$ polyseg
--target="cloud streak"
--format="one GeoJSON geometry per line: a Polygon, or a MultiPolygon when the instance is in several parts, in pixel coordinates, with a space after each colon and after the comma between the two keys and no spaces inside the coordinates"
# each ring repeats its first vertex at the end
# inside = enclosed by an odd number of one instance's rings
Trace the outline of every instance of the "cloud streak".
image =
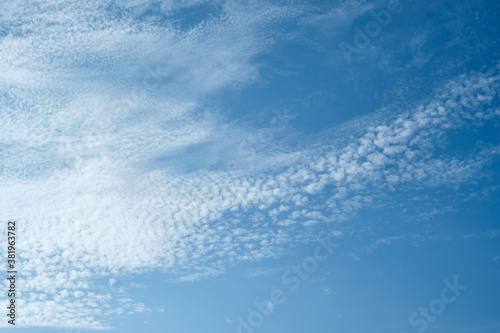
{"type": "MultiPolygon", "coordinates": [[[[418,188],[459,185],[478,178],[482,168],[500,153],[498,145],[456,156],[437,154],[444,135],[451,130],[462,130],[498,121],[499,68],[482,73],[471,73],[458,78],[422,102],[405,110],[384,110],[329,130],[300,147],[272,150],[273,136],[262,136],[266,130],[229,124],[204,102],[208,95],[234,86],[242,88],[259,79],[259,68],[252,60],[284,35],[267,31],[277,23],[302,15],[300,10],[270,5],[250,7],[230,2],[218,2],[218,14],[186,29],[179,29],[168,20],[178,8],[168,1],[147,24],[138,18],[148,3],[120,2],[127,9],[121,17],[114,15],[116,10],[98,2],[71,3],[58,1],[39,5],[36,16],[30,2],[19,2],[20,13],[7,10],[3,18],[9,25],[21,28],[1,41],[0,73],[4,111],[0,115],[1,172],[0,177],[1,205],[4,215],[19,221],[23,279],[20,284],[23,295],[21,326],[106,328],[106,319],[115,314],[149,312],[148,305],[105,290],[96,290],[95,279],[111,276],[161,270],[172,280],[189,281],[220,274],[235,264],[277,257],[298,243],[311,241],[319,233],[340,234],[338,222],[352,218],[360,208],[381,204],[380,197],[407,186],[418,188]],[[249,153],[240,149],[253,142],[263,143],[249,153]],[[251,169],[245,166],[250,158],[255,164],[251,169]]],[[[203,2],[182,2],[188,8],[203,2]]]]}

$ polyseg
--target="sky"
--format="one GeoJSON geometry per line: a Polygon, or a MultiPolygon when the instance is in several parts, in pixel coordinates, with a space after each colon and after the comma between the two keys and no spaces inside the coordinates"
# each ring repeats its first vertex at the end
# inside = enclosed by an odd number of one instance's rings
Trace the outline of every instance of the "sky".
{"type": "Polygon", "coordinates": [[[16,319],[14,328],[7,315],[9,280],[3,279],[0,330],[7,332],[84,332],[261,333],[291,332],[500,333],[500,128],[500,2],[492,0],[435,1],[393,0],[300,1],[296,0],[151,0],[13,1],[0,3],[0,202],[2,270],[7,278],[7,222],[16,220],[16,319]]]}

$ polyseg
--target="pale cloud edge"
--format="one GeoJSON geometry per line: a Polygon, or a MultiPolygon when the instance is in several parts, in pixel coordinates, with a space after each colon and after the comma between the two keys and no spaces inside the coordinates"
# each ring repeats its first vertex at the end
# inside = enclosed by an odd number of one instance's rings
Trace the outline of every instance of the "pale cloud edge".
{"type": "MultiPolygon", "coordinates": [[[[340,237],[344,222],[352,218],[360,208],[380,205],[381,192],[395,192],[404,187],[429,188],[460,185],[481,178],[481,170],[500,153],[500,146],[481,147],[462,156],[437,156],[434,152],[445,132],[498,122],[499,67],[462,75],[407,110],[385,109],[352,121],[314,138],[299,148],[276,151],[266,129],[240,127],[228,122],[202,103],[205,96],[230,85],[246,86],[259,79],[259,69],[250,59],[283,36],[265,32],[275,21],[299,17],[302,9],[274,6],[251,8],[224,1],[220,4],[226,15],[186,30],[136,23],[132,17],[91,26],[83,19],[100,10],[95,3],[70,4],[61,0],[49,8],[41,8],[39,23],[26,23],[24,35],[2,39],[1,87],[8,90],[0,119],[3,169],[0,178],[3,214],[19,221],[19,251],[22,255],[21,308],[20,326],[76,327],[94,329],[107,329],[106,319],[117,314],[156,311],[141,303],[93,282],[98,278],[161,270],[174,281],[191,281],[223,273],[235,264],[279,257],[296,243],[313,241],[320,232],[340,237]],[[217,157],[222,166],[211,170],[210,161],[178,160],[177,153],[201,146],[217,157]],[[105,68],[92,68],[99,60],[82,69],[73,63],[102,57],[110,64],[105,68]],[[144,72],[148,84],[158,79],[154,90],[144,89],[144,72]],[[62,34],[69,25],[75,26],[71,38],[62,34]],[[186,171],[173,164],[197,165],[186,171]],[[48,29],[50,38],[41,38],[42,29],[48,29]],[[38,53],[28,51],[35,43],[38,53]],[[58,55],[60,66],[52,65],[58,55]],[[139,51],[133,49],[138,43],[143,46],[139,51]],[[69,50],[63,58],[60,50],[69,50]]],[[[122,2],[128,8],[145,5],[135,1],[122,2]]],[[[165,2],[165,11],[175,10],[174,2],[165,2]]],[[[189,6],[202,1],[182,2],[189,6]]],[[[10,20],[18,20],[22,12],[10,20]]]]}

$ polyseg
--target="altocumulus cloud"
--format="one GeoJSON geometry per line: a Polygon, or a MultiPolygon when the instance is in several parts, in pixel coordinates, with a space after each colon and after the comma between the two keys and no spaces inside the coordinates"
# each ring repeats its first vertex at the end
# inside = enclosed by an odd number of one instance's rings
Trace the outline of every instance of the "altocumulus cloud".
{"type": "MultiPolygon", "coordinates": [[[[213,6],[215,14],[198,23],[179,28],[168,20],[179,8],[177,2],[165,2],[149,22],[138,18],[148,3],[126,0],[109,7],[100,1],[75,3],[60,0],[42,4],[21,1],[3,5],[3,21],[15,31],[1,39],[0,84],[2,88],[0,201],[3,216],[19,220],[23,278],[19,283],[23,292],[21,326],[106,328],[106,319],[116,314],[154,311],[146,304],[94,289],[94,278],[159,270],[177,280],[192,280],[222,273],[236,263],[275,257],[295,243],[313,240],[319,232],[342,233],[336,222],[349,220],[360,208],[378,204],[382,194],[411,186],[429,188],[467,183],[481,175],[481,169],[500,152],[499,146],[481,147],[467,155],[438,155],[434,151],[444,133],[498,121],[499,67],[480,73],[465,73],[408,110],[384,110],[343,125],[313,142],[269,158],[265,147],[252,156],[261,164],[251,172],[232,161],[248,157],[237,150],[222,160],[223,167],[211,168],[202,163],[188,170],[175,165],[179,152],[188,154],[196,146],[221,155],[228,153],[215,148],[225,140],[224,149],[261,135],[259,128],[239,128],[224,121],[202,103],[205,97],[231,85],[243,88],[259,79],[259,68],[250,60],[284,37],[273,30],[274,25],[304,15],[301,9],[259,3],[252,6],[223,1],[213,6]],[[154,90],[144,86],[144,77],[152,68],[158,80],[154,90]]],[[[182,2],[185,7],[204,5],[203,1],[182,2]]]]}

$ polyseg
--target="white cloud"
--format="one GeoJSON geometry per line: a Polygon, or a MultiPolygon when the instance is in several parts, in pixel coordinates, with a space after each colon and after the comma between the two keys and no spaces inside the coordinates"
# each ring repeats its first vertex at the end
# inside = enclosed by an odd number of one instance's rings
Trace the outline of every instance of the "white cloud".
{"type": "MultiPolygon", "coordinates": [[[[414,139],[421,136],[432,137],[451,127],[469,126],[485,117],[492,117],[490,112],[478,117],[463,106],[449,102],[458,99],[465,105],[478,105],[481,101],[471,98],[499,88],[491,76],[474,75],[461,79],[462,85],[455,83],[438,93],[438,97],[413,111],[400,114],[385,125],[370,126],[342,147],[332,148],[323,156],[312,150],[280,172],[247,174],[238,170],[201,171],[185,174],[166,173],[159,170],[140,170],[128,154],[99,154],[99,150],[64,168],[53,170],[46,176],[2,178],[2,191],[9,195],[1,200],[6,214],[17,218],[22,241],[20,249],[24,256],[23,270],[33,275],[22,283],[29,292],[49,294],[49,299],[42,302],[67,302],[68,318],[87,304],[91,306],[86,313],[95,315],[116,313],[108,310],[92,312],[112,299],[109,292],[91,293],[81,301],[67,298],[81,290],[92,288],[87,281],[89,277],[122,272],[138,272],[142,270],[163,269],[181,281],[190,281],[224,272],[228,265],[241,261],[255,261],[279,255],[280,251],[296,241],[314,237],[316,225],[349,218],[360,208],[371,204],[375,198],[372,188],[394,189],[400,186],[434,186],[462,182],[474,176],[492,155],[498,154],[498,148],[488,148],[477,155],[460,160],[454,157],[438,157],[421,150],[414,139]],[[328,195],[328,207],[320,209],[316,201],[328,195]],[[311,196],[311,184],[321,183],[316,191],[321,197],[311,196]],[[266,219],[259,211],[276,212],[266,219]],[[309,198],[307,209],[300,205],[304,198],[309,198]],[[300,234],[296,232],[297,222],[304,226],[300,234]],[[408,161],[408,151],[416,153],[408,161]],[[474,87],[468,90],[458,89],[464,86],[474,87]]],[[[145,311],[145,307],[127,300],[128,308],[119,307],[116,311],[145,311]]],[[[50,316],[46,313],[39,317],[42,324],[51,326],[57,323],[42,321],[50,316]]],[[[89,319],[89,327],[100,327],[89,319]]],[[[112,287],[117,279],[110,279],[109,283],[112,287]]],[[[29,306],[22,311],[35,309],[29,306]]]]}
{"type": "MultiPolygon", "coordinates": [[[[296,17],[299,11],[275,6],[251,7],[227,1],[221,9],[225,14],[185,30],[138,22],[132,13],[149,4],[128,0],[120,4],[133,9],[123,20],[100,8],[98,3],[56,1],[40,5],[36,13],[28,2],[21,1],[16,8],[3,14],[8,23],[18,22],[24,27],[19,36],[9,35],[1,40],[0,87],[7,91],[0,119],[0,133],[2,169],[0,180],[2,215],[19,221],[19,251],[23,256],[22,270],[25,277],[20,284],[30,301],[22,301],[21,326],[76,327],[104,329],[108,315],[152,311],[126,294],[131,283],[120,281],[119,276],[160,269],[175,281],[190,281],[219,274],[235,263],[276,257],[296,242],[313,239],[321,226],[353,216],[359,209],[376,201],[376,191],[393,191],[402,186],[428,186],[459,184],[475,177],[484,164],[499,153],[499,147],[484,148],[479,154],[467,156],[435,156],[432,150],[443,132],[498,118],[498,111],[489,108],[499,89],[497,71],[461,77],[411,111],[378,113],[336,129],[336,136],[327,134],[310,145],[276,153],[265,148],[270,141],[259,137],[265,131],[228,124],[202,103],[204,97],[222,88],[247,85],[258,79],[259,70],[252,60],[278,38],[267,30],[277,21],[296,17]],[[248,153],[239,149],[249,141],[263,143],[248,153]],[[107,278],[107,284],[96,289],[94,278],[107,278]],[[245,167],[249,159],[257,162],[251,169],[245,167]]],[[[176,10],[173,2],[167,2],[162,16],[176,10]]]]}

